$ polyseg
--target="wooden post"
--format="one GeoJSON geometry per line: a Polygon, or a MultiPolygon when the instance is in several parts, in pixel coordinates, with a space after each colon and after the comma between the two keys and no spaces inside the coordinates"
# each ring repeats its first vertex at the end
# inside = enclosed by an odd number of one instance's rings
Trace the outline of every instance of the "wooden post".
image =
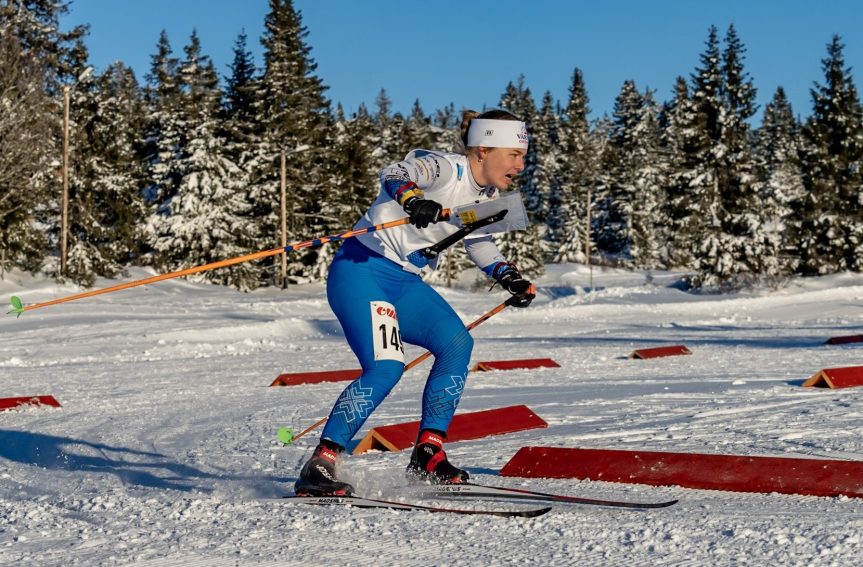
{"type": "Polygon", "coordinates": [[[586,217],[585,228],[585,249],[586,261],[589,268],[590,278],[590,290],[593,291],[593,278],[592,265],[590,256],[591,252],[591,218],[592,196],[592,189],[589,185],[587,192],[586,217]]]}
{"type": "MultiPolygon", "coordinates": [[[[286,193],[286,152],[282,148],[281,155],[280,173],[281,183],[281,239],[281,244],[283,248],[287,245],[287,216],[286,193]]],[[[287,252],[281,253],[281,288],[286,290],[287,284],[287,252]]]]}
{"type": "Polygon", "coordinates": [[[64,106],[63,133],[62,185],[61,212],[61,225],[60,246],[61,250],[60,265],[60,274],[65,276],[67,260],[68,208],[69,200],[68,196],[69,184],[68,174],[69,156],[70,86],[63,86],[64,106]]]}

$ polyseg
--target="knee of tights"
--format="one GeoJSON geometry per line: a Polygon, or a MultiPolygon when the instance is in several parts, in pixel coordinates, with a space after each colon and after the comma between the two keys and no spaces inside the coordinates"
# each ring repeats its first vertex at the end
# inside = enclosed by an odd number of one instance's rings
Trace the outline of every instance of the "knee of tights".
{"type": "Polygon", "coordinates": [[[362,379],[365,384],[373,384],[385,387],[390,390],[400,379],[404,371],[404,364],[397,361],[385,360],[376,362],[372,367],[368,368],[363,371],[362,379]]]}
{"type": "Polygon", "coordinates": [[[458,360],[464,360],[466,365],[470,358],[474,344],[474,339],[465,327],[453,336],[440,353],[440,357],[443,358],[458,360]]]}

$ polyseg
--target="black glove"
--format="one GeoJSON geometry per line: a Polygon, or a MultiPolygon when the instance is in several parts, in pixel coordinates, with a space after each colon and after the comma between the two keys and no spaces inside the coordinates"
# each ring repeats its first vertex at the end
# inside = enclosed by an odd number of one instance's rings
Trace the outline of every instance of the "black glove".
{"type": "Polygon", "coordinates": [[[528,280],[522,277],[515,265],[511,264],[507,264],[506,268],[497,276],[497,282],[505,289],[513,295],[507,303],[512,306],[517,307],[528,307],[535,297],[535,289],[532,283],[528,280]]]}
{"type": "Polygon", "coordinates": [[[417,197],[412,197],[405,202],[403,208],[410,218],[410,223],[421,229],[426,228],[429,224],[433,224],[439,221],[443,209],[442,205],[433,200],[429,200],[417,197]]]}

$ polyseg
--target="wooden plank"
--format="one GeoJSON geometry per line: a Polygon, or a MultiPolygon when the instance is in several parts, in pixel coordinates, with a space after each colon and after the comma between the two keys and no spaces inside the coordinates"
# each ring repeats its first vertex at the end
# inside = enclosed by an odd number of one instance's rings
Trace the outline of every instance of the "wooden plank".
{"type": "Polygon", "coordinates": [[[4,410],[13,409],[18,407],[30,405],[37,406],[61,407],[61,404],[52,396],[34,396],[30,397],[22,397],[0,398],[0,411],[4,410]]]}
{"type": "Polygon", "coordinates": [[[825,344],[835,345],[839,345],[863,342],[863,335],[849,335],[847,336],[842,336],[832,337],[827,340],[825,344]]]}
{"type": "Polygon", "coordinates": [[[277,379],[272,382],[270,386],[292,386],[296,385],[328,382],[347,381],[352,381],[359,377],[362,373],[362,369],[350,369],[346,370],[325,371],[313,372],[285,373],[280,375],[277,379]]]}
{"type": "Polygon", "coordinates": [[[471,372],[485,371],[523,369],[546,368],[560,367],[559,364],[550,358],[537,358],[533,359],[502,360],[496,361],[486,361],[478,362],[475,366],[471,368],[471,372]]]}
{"type": "Polygon", "coordinates": [[[692,353],[685,345],[674,345],[672,346],[668,346],[634,350],[629,356],[630,359],[648,359],[662,357],[684,355],[691,355],[692,353]]]}
{"type": "Polygon", "coordinates": [[[803,383],[803,387],[840,388],[845,388],[859,386],[863,385],[863,366],[856,366],[854,367],[830,368],[821,370],[812,376],[803,383]]]}
{"type": "MultiPolygon", "coordinates": [[[[517,405],[469,413],[457,414],[452,419],[447,435],[447,442],[452,442],[483,438],[489,436],[547,427],[547,423],[525,405],[517,405]]],[[[413,447],[419,432],[419,420],[405,423],[388,425],[374,428],[361,440],[353,450],[353,454],[359,454],[370,450],[397,451],[413,447]]]]}
{"type": "Polygon", "coordinates": [[[833,497],[838,496],[863,497],[863,462],[796,458],[724,455],[543,447],[522,447],[500,471],[500,476],[539,478],[572,478],[660,486],[675,485],[688,488],[742,492],[775,493],[833,497]]]}

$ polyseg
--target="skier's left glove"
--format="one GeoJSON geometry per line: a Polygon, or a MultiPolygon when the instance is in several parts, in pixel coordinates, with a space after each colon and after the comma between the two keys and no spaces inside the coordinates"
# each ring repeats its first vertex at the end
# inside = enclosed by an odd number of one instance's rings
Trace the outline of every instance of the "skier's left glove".
{"type": "Polygon", "coordinates": [[[514,296],[508,302],[509,305],[522,308],[530,305],[535,296],[535,286],[521,275],[516,266],[509,262],[496,276],[497,283],[514,296]]]}
{"type": "Polygon", "coordinates": [[[403,207],[404,211],[409,215],[411,224],[421,229],[425,228],[430,224],[437,223],[441,218],[443,209],[442,205],[435,201],[426,199],[419,197],[410,197],[405,203],[403,207]]]}

